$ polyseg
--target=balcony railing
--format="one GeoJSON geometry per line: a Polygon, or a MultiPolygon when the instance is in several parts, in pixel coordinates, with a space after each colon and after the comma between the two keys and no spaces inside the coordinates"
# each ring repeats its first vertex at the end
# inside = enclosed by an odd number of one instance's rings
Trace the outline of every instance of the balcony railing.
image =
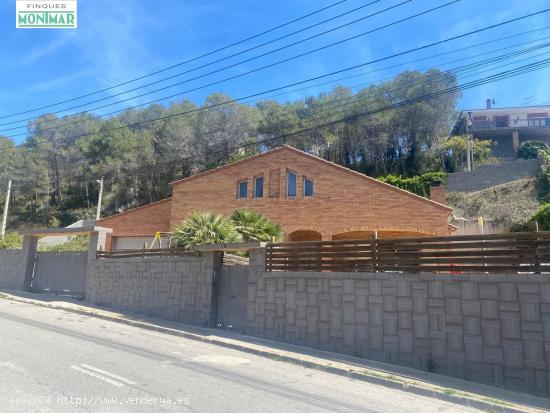
{"type": "Polygon", "coordinates": [[[472,127],[474,130],[487,129],[513,128],[532,127],[538,128],[541,127],[543,128],[550,127],[550,118],[534,118],[530,119],[509,120],[507,121],[499,120],[498,121],[492,120],[476,120],[472,122],[472,127]]]}

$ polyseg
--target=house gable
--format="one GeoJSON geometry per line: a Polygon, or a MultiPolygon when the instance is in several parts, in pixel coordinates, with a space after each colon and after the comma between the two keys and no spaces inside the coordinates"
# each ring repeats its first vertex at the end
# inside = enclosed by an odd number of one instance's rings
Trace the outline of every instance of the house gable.
{"type": "MultiPolygon", "coordinates": [[[[246,168],[246,164],[255,165],[260,161],[264,164],[270,164],[270,158],[277,157],[282,153],[286,153],[289,155],[295,155],[321,164],[333,173],[338,174],[344,174],[347,176],[363,180],[363,184],[373,184],[378,186],[384,190],[392,191],[401,196],[412,198],[416,200],[449,211],[453,209],[444,205],[402,189],[342,166],[302,151],[287,145],[285,145],[257,155],[197,174],[193,176],[175,181],[170,184],[174,187],[182,185],[192,180],[200,179],[213,174],[222,173],[232,168],[246,168]]],[[[271,174],[280,172],[280,169],[270,169],[268,177],[272,183],[271,174]]],[[[287,166],[286,170],[292,169],[287,166]]],[[[362,183],[357,184],[362,186],[362,183]]]]}
{"type": "Polygon", "coordinates": [[[253,209],[283,226],[286,234],[298,231],[316,232],[325,239],[341,233],[364,233],[375,231],[384,231],[388,233],[429,234],[448,234],[448,216],[451,209],[443,205],[387,184],[290,147],[281,147],[262,154],[208,171],[173,183],[173,203],[171,221],[172,228],[196,211],[210,211],[228,216],[236,209],[253,209]],[[287,184],[288,171],[295,175],[296,187],[296,196],[289,196],[287,184]],[[256,177],[263,177],[263,197],[255,197],[253,191],[256,177]],[[304,196],[304,186],[307,178],[313,186],[313,196],[304,196]],[[240,188],[239,183],[243,183],[245,188],[240,188]],[[247,196],[238,195],[244,191],[247,196]]]}

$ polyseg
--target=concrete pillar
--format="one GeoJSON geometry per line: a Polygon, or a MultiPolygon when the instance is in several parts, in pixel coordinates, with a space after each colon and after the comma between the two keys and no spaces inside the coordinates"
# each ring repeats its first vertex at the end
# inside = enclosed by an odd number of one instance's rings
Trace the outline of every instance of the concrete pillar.
{"type": "Polygon", "coordinates": [[[23,240],[22,247],[24,264],[23,271],[23,281],[22,290],[28,291],[30,289],[34,270],[34,265],[36,257],[37,245],[38,241],[38,237],[30,235],[24,235],[23,240]]]}
{"type": "Polygon", "coordinates": [[[105,231],[95,231],[90,233],[89,238],[89,244],[88,255],[84,288],[84,300],[90,302],[94,302],[95,298],[93,291],[95,291],[94,285],[95,279],[94,271],[96,260],[96,255],[97,251],[105,249],[107,234],[105,231]]]}
{"type": "Polygon", "coordinates": [[[520,144],[519,143],[519,134],[518,130],[513,130],[512,133],[512,145],[514,156],[518,157],[517,156],[520,144]]]}
{"type": "Polygon", "coordinates": [[[95,231],[90,233],[89,240],[89,259],[95,259],[97,251],[104,251],[105,249],[107,237],[107,233],[103,231],[95,231]]]}
{"type": "Polygon", "coordinates": [[[251,265],[265,267],[265,248],[259,248],[257,249],[251,249],[249,252],[249,264],[251,265]]]}

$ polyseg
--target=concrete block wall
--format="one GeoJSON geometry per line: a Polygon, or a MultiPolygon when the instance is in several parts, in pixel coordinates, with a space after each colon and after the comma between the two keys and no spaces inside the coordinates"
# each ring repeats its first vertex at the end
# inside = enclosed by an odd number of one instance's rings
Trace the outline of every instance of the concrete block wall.
{"type": "Polygon", "coordinates": [[[25,266],[26,264],[24,250],[0,250],[0,288],[4,289],[23,290],[25,279],[25,266]]]}
{"type": "Polygon", "coordinates": [[[117,259],[89,259],[85,290],[85,301],[95,304],[191,324],[205,326],[209,325],[211,319],[214,264],[214,253],[205,253],[201,256],[193,257],[160,257],[117,259]]]}
{"type": "Polygon", "coordinates": [[[513,161],[503,162],[496,164],[478,165],[473,172],[458,172],[449,174],[447,178],[447,188],[448,192],[473,192],[525,178],[534,177],[540,172],[539,160],[535,159],[525,160],[519,159],[513,161]]]}
{"type": "Polygon", "coordinates": [[[364,273],[264,272],[261,266],[250,267],[247,314],[247,334],[409,366],[476,381],[539,394],[550,395],[550,276],[504,275],[377,274],[364,273]]]}

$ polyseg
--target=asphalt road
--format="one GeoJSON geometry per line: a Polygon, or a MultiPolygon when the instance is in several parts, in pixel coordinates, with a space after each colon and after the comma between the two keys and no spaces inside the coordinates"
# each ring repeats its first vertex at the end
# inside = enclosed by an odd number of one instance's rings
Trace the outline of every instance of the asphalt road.
{"type": "Polygon", "coordinates": [[[307,368],[183,338],[157,333],[81,315],[0,299],[0,412],[55,412],[59,411],[118,412],[155,412],[159,411],[198,412],[421,412],[472,412],[476,410],[307,368]]]}

